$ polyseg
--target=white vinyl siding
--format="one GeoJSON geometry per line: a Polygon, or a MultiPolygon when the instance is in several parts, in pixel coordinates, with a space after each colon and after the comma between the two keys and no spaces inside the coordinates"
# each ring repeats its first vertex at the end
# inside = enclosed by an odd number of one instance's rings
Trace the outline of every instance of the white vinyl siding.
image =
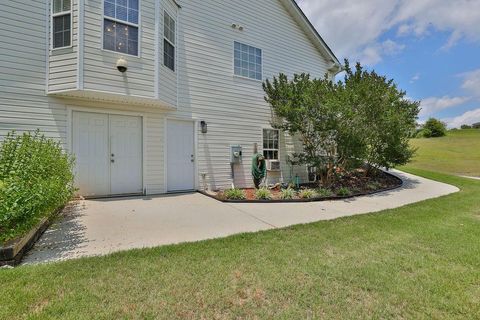
{"type": "Polygon", "coordinates": [[[155,5],[153,0],[145,0],[139,1],[139,25],[138,29],[139,41],[138,56],[133,56],[118,52],[103,49],[103,0],[90,0],[85,2],[84,57],[83,67],[84,71],[83,79],[84,79],[83,85],[85,90],[105,92],[115,94],[129,96],[135,96],[145,98],[154,98],[155,42],[155,5]],[[121,57],[125,58],[128,62],[128,71],[125,73],[120,73],[115,67],[117,60],[121,57]]]}
{"type": "MultiPolygon", "coordinates": [[[[198,185],[203,186],[202,173],[206,174],[206,184],[212,188],[231,187],[230,146],[239,144],[243,147],[243,165],[235,167],[235,182],[237,186],[251,186],[250,160],[254,144],[262,143],[262,128],[269,126],[271,114],[269,106],[265,103],[261,82],[233,76],[233,45],[235,41],[262,49],[262,79],[270,79],[281,71],[290,76],[295,73],[308,72],[314,77],[323,77],[329,64],[286,9],[280,0],[246,0],[242,1],[224,0],[182,1],[182,10],[171,0],[161,0],[156,7],[154,0],[142,0],[140,4],[141,18],[139,22],[139,57],[127,56],[128,72],[122,75],[115,67],[116,61],[126,54],[103,50],[103,0],[84,0],[84,37],[83,82],[85,90],[102,91],[125,96],[125,104],[113,104],[106,101],[63,99],[45,95],[45,84],[48,76],[49,91],[72,90],[77,89],[78,61],[78,1],[72,1],[72,47],[51,51],[50,6],[44,1],[19,0],[5,2],[0,13],[2,24],[0,55],[0,110],[3,116],[0,122],[0,135],[4,136],[11,129],[22,132],[38,128],[48,136],[60,140],[64,146],[68,146],[70,108],[80,108],[84,111],[96,112],[100,111],[141,113],[144,117],[145,183],[148,195],[165,192],[165,117],[205,120],[208,125],[208,134],[197,133],[198,185]],[[163,14],[165,10],[176,22],[176,69],[174,73],[163,64],[163,14]],[[128,95],[155,98],[155,69],[158,73],[158,98],[177,107],[177,111],[164,112],[160,109],[128,104],[128,95]],[[245,27],[242,32],[231,27],[232,22],[239,22],[245,27]],[[45,75],[47,62],[49,75],[45,75]]],[[[279,133],[279,154],[284,181],[290,180],[290,170],[286,162],[287,154],[301,151],[300,139],[279,133]]],[[[293,177],[297,174],[303,179],[307,169],[299,166],[293,169],[293,177]]]]}
{"type": "MultiPolygon", "coordinates": [[[[208,125],[208,133],[198,135],[199,185],[203,186],[202,173],[206,174],[206,184],[213,189],[230,187],[232,182],[229,149],[230,145],[241,145],[243,149],[243,164],[235,168],[235,186],[251,186],[250,159],[253,153],[253,146],[256,142],[260,149],[262,141],[262,128],[270,126],[271,114],[270,108],[265,101],[261,82],[234,76],[234,41],[262,49],[262,79],[269,79],[281,72],[291,76],[295,73],[309,72],[313,77],[323,77],[327,70],[329,64],[284,6],[280,0],[245,0],[241,2],[230,0],[219,1],[211,0],[182,2],[180,12],[180,21],[177,25],[178,35],[177,49],[178,53],[177,70],[179,77],[179,97],[177,114],[206,121],[208,125]],[[239,23],[244,27],[243,31],[232,28],[232,22],[239,23]]],[[[281,133],[279,155],[284,181],[290,180],[290,168],[286,161],[288,152],[301,151],[298,138],[289,137],[281,133]]],[[[302,180],[307,168],[298,166],[293,169],[293,175],[298,174],[302,180]]]]}
{"type": "MultiPolygon", "coordinates": [[[[51,50],[49,50],[48,81],[48,92],[52,92],[75,89],[77,86],[78,64],[77,66],[78,48],[78,44],[77,40],[78,34],[78,6],[73,1],[63,0],[55,0],[50,3],[51,14],[48,20],[49,32],[49,46],[51,50]],[[55,47],[54,41],[55,41],[55,13],[54,15],[55,10],[66,10],[70,5],[69,13],[71,22],[70,41],[69,45],[64,47],[55,47]]],[[[44,39],[38,39],[38,41],[44,41],[44,39]]],[[[61,11],[61,13],[65,13],[68,11],[61,11]]]]}
{"type": "Polygon", "coordinates": [[[180,11],[173,1],[169,0],[161,0],[160,5],[159,24],[159,28],[158,32],[159,36],[159,77],[158,95],[160,100],[165,102],[172,106],[177,106],[178,98],[178,86],[180,85],[179,80],[178,68],[180,67],[177,60],[181,53],[178,50],[178,42],[179,34],[178,34],[181,23],[179,21],[180,11]],[[171,39],[174,46],[175,71],[173,72],[169,67],[165,66],[164,60],[165,42],[166,42],[165,35],[166,35],[171,39]],[[169,29],[165,31],[165,13],[175,22],[175,30],[169,29]]]}

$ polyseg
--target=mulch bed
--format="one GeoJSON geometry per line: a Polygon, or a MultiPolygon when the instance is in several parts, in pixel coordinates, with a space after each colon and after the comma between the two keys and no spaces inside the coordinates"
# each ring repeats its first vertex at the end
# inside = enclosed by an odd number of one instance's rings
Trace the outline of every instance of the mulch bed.
{"type": "Polygon", "coordinates": [[[339,173],[337,178],[330,188],[331,194],[327,196],[323,196],[316,194],[313,198],[305,199],[299,196],[302,190],[309,189],[317,189],[321,186],[317,183],[310,183],[300,185],[294,198],[286,200],[281,198],[281,194],[282,186],[279,184],[269,188],[271,192],[271,200],[260,200],[255,197],[255,188],[247,188],[243,189],[246,199],[242,200],[230,200],[225,197],[223,190],[217,191],[199,192],[208,196],[223,202],[248,203],[297,202],[306,202],[341,199],[349,198],[359,196],[372,194],[395,189],[400,187],[403,183],[401,179],[385,171],[378,170],[371,175],[367,176],[364,169],[358,169],[348,173],[339,173]],[[346,194],[339,192],[343,188],[347,188],[350,192],[346,194]]]}

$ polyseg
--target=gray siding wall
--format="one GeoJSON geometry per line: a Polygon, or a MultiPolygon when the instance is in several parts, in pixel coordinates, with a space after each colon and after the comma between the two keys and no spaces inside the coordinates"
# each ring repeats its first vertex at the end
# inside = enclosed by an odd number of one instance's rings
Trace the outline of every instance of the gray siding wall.
{"type": "MultiPolygon", "coordinates": [[[[51,50],[49,50],[49,57],[48,92],[51,92],[67,90],[73,90],[77,88],[78,71],[78,67],[77,63],[78,59],[78,21],[79,13],[77,1],[72,1],[72,46],[67,48],[62,48],[51,50]]],[[[52,20],[49,15],[48,20],[48,24],[49,32],[52,25],[52,20]]],[[[49,36],[49,46],[51,46],[51,40],[49,36]]]]}
{"type": "MultiPolygon", "coordinates": [[[[166,112],[159,108],[134,105],[58,98],[46,95],[48,73],[49,90],[75,89],[77,81],[78,33],[74,26],[73,47],[55,52],[49,51],[46,36],[49,24],[45,16],[48,7],[45,1],[20,0],[3,3],[0,14],[3,24],[0,40],[0,138],[10,130],[25,131],[39,129],[48,136],[58,139],[68,148],[69,126],[69,115],[73,107],[84,110],[116,112],[127,111],[144,114],[145,172],[147,193],[165,193],[165,118],[201,119],[208,123],[208,134],[198,133],[198,185],[203,186],[202,174],[206,174],[208,186],[213,189],[229,187],[232,181],[229,160],[230,145],[242,145],[244,149],[244,164],[235,168],[235,184],[239,186],[251,185],[250,164],[254,142],[262,149],[262,128],[270,126],[270,109],[265,102],[261,82],[237,77],[233,73],[233,42],[238,41],[263,49],[263,78],[270,78],[282,71],[288,74],[308,72],[317,77],[324,76],[327,62],[293,19],[279,0],[223,0],[181,1],[182,9],[178,9],[171,0],[163,0],[156,6],[153,0],[141,0],[141,42],[140,57],[127,56],[129,71],[122,75],[115,68],[116,61],[122,54],[102,50],[102,0],[85,0],[84,65],[84,90],[112,92],[116,94],[133,95],[155,99],[157,93],[159,99],[171,105],[178,104],[177,111],[166,112]],[[168,10],[177,18],[176,71],[172,72],[163,66],[163,10],[168,10]],[[244,26],[244,31],[231,28],[232,22],[244,26]],[[155,25],[155,16],[160,20],[155,25]],[[160,51],[155,54],[156,46],[160,51]]],[[[285,135],[281,137],[280,157],[282,164],[282,174],[276,174],[276,179],[290,180],[290,169],[286,164],[286,155],[300,147],[297,139],[285,135]]],[[[305,168],[297,167],[293,173],[305,177],[305,168]]],[[[74,22],[78,21],[78,10],[74,8],[74,22]]]]}
{"type": "MultiPolygon", "coordinates": [[[[260,152],[262,148],[262,128],[270,125],[271,114],[269,106],[265,102],[261,82],[234,76],[233,63],[234,40],[263,49],[263,78],[271,78],[281,72],[291,75],[295,73],[308,72],[316,77],[323,77],[327,69],[327,61],[319,52],[283,6],[278,0],[245,0],[240,3],[234,0],[183,1],[180,12],[179,71],[179,102],[177,114],[207,121],[210,131],[206,134],[199,133],[199,181],[202,186],[201,173],[207,173],[207,183],[212,189],[230,187],[231,177],[229,146],[239,144],[244,148],[243,165],[235,168],[235,184],[239,186],[252,185],[251,181],[250,166],[254,143],[258,143],[260,152]],[[231,28],[232,22],[244,26],[244,31],[231,28]]],[[[282,174],[284,181],[290,180],[290,169],[286,163],[286,153],[299,148],[298,139],[288,136],[281,139],[280,159],[282,163],[282,174]]],[[[303,167],[296,167],[293,172],[305,179],[307,170],[303,167]]],[[[280,174],[272,174],[273,178],[280,178],[280,174]]]]}

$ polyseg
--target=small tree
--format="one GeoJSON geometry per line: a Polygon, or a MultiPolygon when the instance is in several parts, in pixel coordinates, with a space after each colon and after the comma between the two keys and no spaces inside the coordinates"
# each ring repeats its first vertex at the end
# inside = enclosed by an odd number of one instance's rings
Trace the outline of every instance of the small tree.
{"type": "Polygon", "coordinates": [[[361,141],[361,145],[365,148],[362,160],[373,167],[384,167],[389,168],[407,163],[413,155],[415,150],[410,147],[409,140],[416,127],[416,122],[419,109],[419,102],[406,99],[406,92],[398,89],[393,80],[379,75],[374,71],[365,71],[358,62],[353,70],[351,69],[348,60],[345,60],[346,75],[344,80],[348,109],[356,114],[355,120],[352,124],[356,126],[356,133],[361,141]]]}
{"type": "Polygon", "coordinates": [[[427,138],[434,137],[440,137],[445,136],[447,131],[446,126],[446,124],[437,119],[433,118],[429,118],[426,122],[423,128],[423,136],[427,138]]]}
{"type": "Polygon", "coordinates": [[[466,124],[462,124],[464,125],[461,125],[461,129],[472,129],[472,126],[466,124]]]}
{"type": "Polygon", "coordinates": [[[419,103],[405,99],[405,92],[398,90],[393,81],[372,72],[364,71],[359,63],[355,71],[351,70],[347,60],[345,60],[346,71],[345,82],[334,83],[327,78],[311,80],[308,74],[295,75],[291,81],[283,73],[262,85],[266,94],[265,99],[271,106],[274,117],[273,126],[287,132],[293,136],[298,135],[303,145],[303,152],[295,156],[300,163],[316,168],[324,185],[330,185],[337,167],[348,170],[361,161],[377,167],[382,166],[387,168],[406,163],[412,156],[414,151],[409,145],[408,140],[415,127],[419,103]]]}

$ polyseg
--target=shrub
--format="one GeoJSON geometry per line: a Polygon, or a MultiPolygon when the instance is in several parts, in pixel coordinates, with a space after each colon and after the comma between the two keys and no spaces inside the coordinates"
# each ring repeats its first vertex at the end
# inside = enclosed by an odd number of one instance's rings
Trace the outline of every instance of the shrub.
{"type": "Polygon", "coordinates": [[[342,188],[338,189],[337,194],[339,196],[347,196],[351,195],[351,190],[346,187],[340,187],[342,188]]]}
{"type": "Polygon", "coordinates": [[[230,189],[226,190],[225,190],[224,194],[226,199],[233,200],[243,200],[246,198],[245,193],[243,190],[235,188],[230,189]]]}
{"type": "Polygon", "coordinates": [[[299,196],[300,198],[305,199],[309,199],[313,198],[316,194],[316,192],[312,189],[305,189],[301,191],[300,190],[299,196]]]}
{"type": "Polygon", "coordinates": [[[256,199],[261,200],[270,200],[271,198],[271,191],[266,188],[261,188],[257,190],[256,189],[255,195],[256,199]]]}
{"type": "Polygon", "coordinates": [[[392,167],[405,164],[411,159],[415,150],[409,145],[409,140],[416,125],[416,121],[419,110],[419,103],[406,98],[406,93],[398,88],[394,82],[372,71],[365,71],[359,63],[353,70],[345,59],[345,80],[334,83],[327,77],[320,79],[313,79],[307,74],[295,74],[291,80],[284,73],[263,82],[266,102],[270,105],[273,115],[272,126],[299,138],[303,145],[303,151],[293,154],[299,164],[315,167],[322,185],[329,187],[335,178],[336,168],[342,168],[348,170],[356,166],[360,162],[368,163],[373,167],[392,167]]]}
{"type": "Polygon", "coordinates": [[[472,126],[466,124],[462,124],[464,125],[461,125],[461,129],[472,129],[472,126]]]}
{"type": "Polygon", "coordinates": [[[318,188],[316,191],[317,194],[321,197],[328,197],[332,196],[333,192],[329,189],[325,188],[318,188]]]}
{"type": "Polygon", "coordinates": [[[37,131],[33,134],[27,133],[20,135],[10,132],[1,145],[0,154],[0,181],[2,181],[0,189],[0,243],[21,235],[29,230],[44,217],[48,217],[57,209],[63,206],[70,200],[74,193],[73,178],[73,161],[72,157],[64,153],[59,143],[45,137],[37,131]]]}
{"type": "Polygon", "coordinates": [[[376,181],[372,181],[374,182],[371,182],[367,184],[367,188],[370,190],[376,190],[380,189],[382,185],[378,182],[376,181]]]}
{"type": "Polygon", "coordinates": [[[289,200],[294,198],[296,194],[295,190],[291,188],[286,188],[288,189],[282,189],[281,192],[281,199],[289,200]]]}
{"type": "Polygon", "coordinates": [[[428,119],[423,128],[423,136],[427,138],[434,137],[440,137],[445,136],[447,131],[446,126],[446,124],[437,119],[433,118],[429,118],[431,119],[428,119]]]}

